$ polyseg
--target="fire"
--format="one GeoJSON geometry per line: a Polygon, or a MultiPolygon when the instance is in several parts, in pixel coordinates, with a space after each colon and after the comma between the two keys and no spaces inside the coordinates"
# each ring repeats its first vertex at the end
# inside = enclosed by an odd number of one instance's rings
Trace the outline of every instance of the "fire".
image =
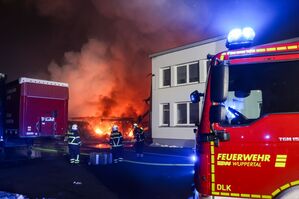
{"type": "Polygon", "coordinates": [[[100,128],[96,127],[98,128],[94,128],[96,129],[94,130],[96,134],[102,135],[103,133],[103,132],[100,128]]]}
{"type": "Polygon", "coordinates": [[[89,126],[90,125],[95,127],[92,127],[94,135],[97,137],[103,138],[104,137],[108,140],[111,133],[111,129],[113,125],[117,125],[119,128],[119,130],[122,134],[124,138],[125,139],[129,139],[133,138],[133,128],[132,128],[130,123],[119,122],[101,121],[100,122],[96,122],[96,124],[93,123],[95,122],[89,122],[89,126]]]}
{"type": "Polygon", "coordinates": [[[132,128],[129,132],[128,136],[132,138],[133,136],[133,130],[132,128]]]}
{"type": "Polygon", "coordinates": [[[90,133],[94,133],[96,136],[101,137],[110,136],[111,128],[113,125],[113,123],[107,122],[103,123],[103,122],[96,123],[92,122],[88,122],[90,126],[93,131],[90,133]]]}
{"type": "Polygon", "coordinates": [[[112,128],[113,125],[117,125],[120,132],[121,132],[124,139],[125,140],[131,141],[133,138],[133,126],[134,120],[131,118],[111,118],[89,117],[83,117],[81,118],[73,118],[79,125],[80,132],[84,134],[87,139],[91,141],[97,141],[100,143],[108,143],[109,141],[112,128]]]}

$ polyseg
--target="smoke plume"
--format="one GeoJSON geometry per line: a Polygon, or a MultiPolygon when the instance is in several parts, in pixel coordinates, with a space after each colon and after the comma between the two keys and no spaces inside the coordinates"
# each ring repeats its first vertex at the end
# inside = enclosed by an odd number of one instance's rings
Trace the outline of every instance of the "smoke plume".
{"type": "MultiPolygon", "coordinates": [[[[63,61],[52,61],[48,68],[52,80],[65,82],[69,83],[70,93],[70,99],[69,104],[70,116],[101,116],[106,117],[115,116],[115,117],[126,116],[135,117],[142,114],[149,108],[144,100],[150,96],[151,68],[149,54],[153,52],[196,40],[200,31],[195,28],[194,21],[197,21],[197,17],[192,10],[193,7],[180,0],[155,0],[147,1],[135,0],[125,1],[119,0],[101,1],[91,0],[89,6],[82,5],[82,1],[77,1],[63,0],[55,3],[50,0],[40,0],[35,2],[40,14],[50,18],[56,23],[61,20],[65,23],[71,20],[79,20],[81,23],[70,27],[69,34],[72,34],[72,30],[78,31],[79,24],[89,24],[89,27],[83,26],[82,34],[85,35],[88,41],[82,45],[81,50],[65,52],[63,61]],[[81,15],[84,19],[77,19],[81,15]],[[192,27],[192,31],[185,31],[191,29],[192,27]],[[83,23],[85,19],[87,23],[83,23]]],[[[205,4],[201,4],[203,9],[205,4]]]]}

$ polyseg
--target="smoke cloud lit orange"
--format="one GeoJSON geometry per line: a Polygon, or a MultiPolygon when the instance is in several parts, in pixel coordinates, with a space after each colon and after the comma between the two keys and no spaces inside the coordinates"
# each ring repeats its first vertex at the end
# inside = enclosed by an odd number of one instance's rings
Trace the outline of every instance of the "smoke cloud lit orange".
{"type": "Polygon", "coordinates": [[[61,67],[57,63],[52,62],[49,67],[49,71],[51,74],[51,79],[57,81],[61,81],[69,83],[70,93],[69,108],[71,117],[86,116],[113,117],[136,117],[142,114],[146,111],[146,103],[142,100],[147,98],[149,94],[149,80],[146,79],[146,74],[140,72],[141,76],[136,76],[129,67],[126,66],[126,59],[118,56],[118,52],[114,52],[112,48],[117,49],[117,47],[108,47],[106,44],[95,39],[91,39],[88,43],[83,46],[81,52],[69,52],[65,53],[65,62],[61,67]]]}

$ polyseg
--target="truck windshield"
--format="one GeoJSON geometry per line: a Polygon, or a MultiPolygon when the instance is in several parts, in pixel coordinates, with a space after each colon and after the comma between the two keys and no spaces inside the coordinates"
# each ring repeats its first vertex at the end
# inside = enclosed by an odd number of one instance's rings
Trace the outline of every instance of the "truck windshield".
{"type": "Polygon", "coordinates": [[[299,88],[298,90],[299,80],[298,76],[299,72],[299,61],[290,61],[288,62],[277,62],[256,64],[234,65],[229,66],[229,92],[228,97],[224,104],[227,110],[227,119],[226,124],[231,125],[236,125],[247,124],[259,118],[264,115],[274,113],[295,112],[299,112],[299,88]]]}

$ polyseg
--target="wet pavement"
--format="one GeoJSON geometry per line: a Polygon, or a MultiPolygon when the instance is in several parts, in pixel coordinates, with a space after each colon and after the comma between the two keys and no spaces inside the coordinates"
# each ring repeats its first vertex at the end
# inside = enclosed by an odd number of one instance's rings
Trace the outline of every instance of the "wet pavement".
{"type": "MultiPolygon", "coordinates": [[[[147,147],[143,158],[137,158],[132,148],[126,148],[123,162],[117,164],[99,165],[89,165],[89,153],[92,149],[85,150],[81,156],[82,161],[80,166],[73,166],[68,163],[67,157],[62,150],[57,153],[57,149],[45,148],[40,158],[29,160],[24,159],[16,161],[1,162],[0,169],[0,190],[6,192],[22,194],[30,198],[97,198],[112,199],[117,198],[122,199],[163,198],[184,199],[191,195],[192,173],[193,169],[191,157],[192,149],[152,147],[147,147]]],[[[100,152],[99,148],[93,150],[100,152]]]]}

